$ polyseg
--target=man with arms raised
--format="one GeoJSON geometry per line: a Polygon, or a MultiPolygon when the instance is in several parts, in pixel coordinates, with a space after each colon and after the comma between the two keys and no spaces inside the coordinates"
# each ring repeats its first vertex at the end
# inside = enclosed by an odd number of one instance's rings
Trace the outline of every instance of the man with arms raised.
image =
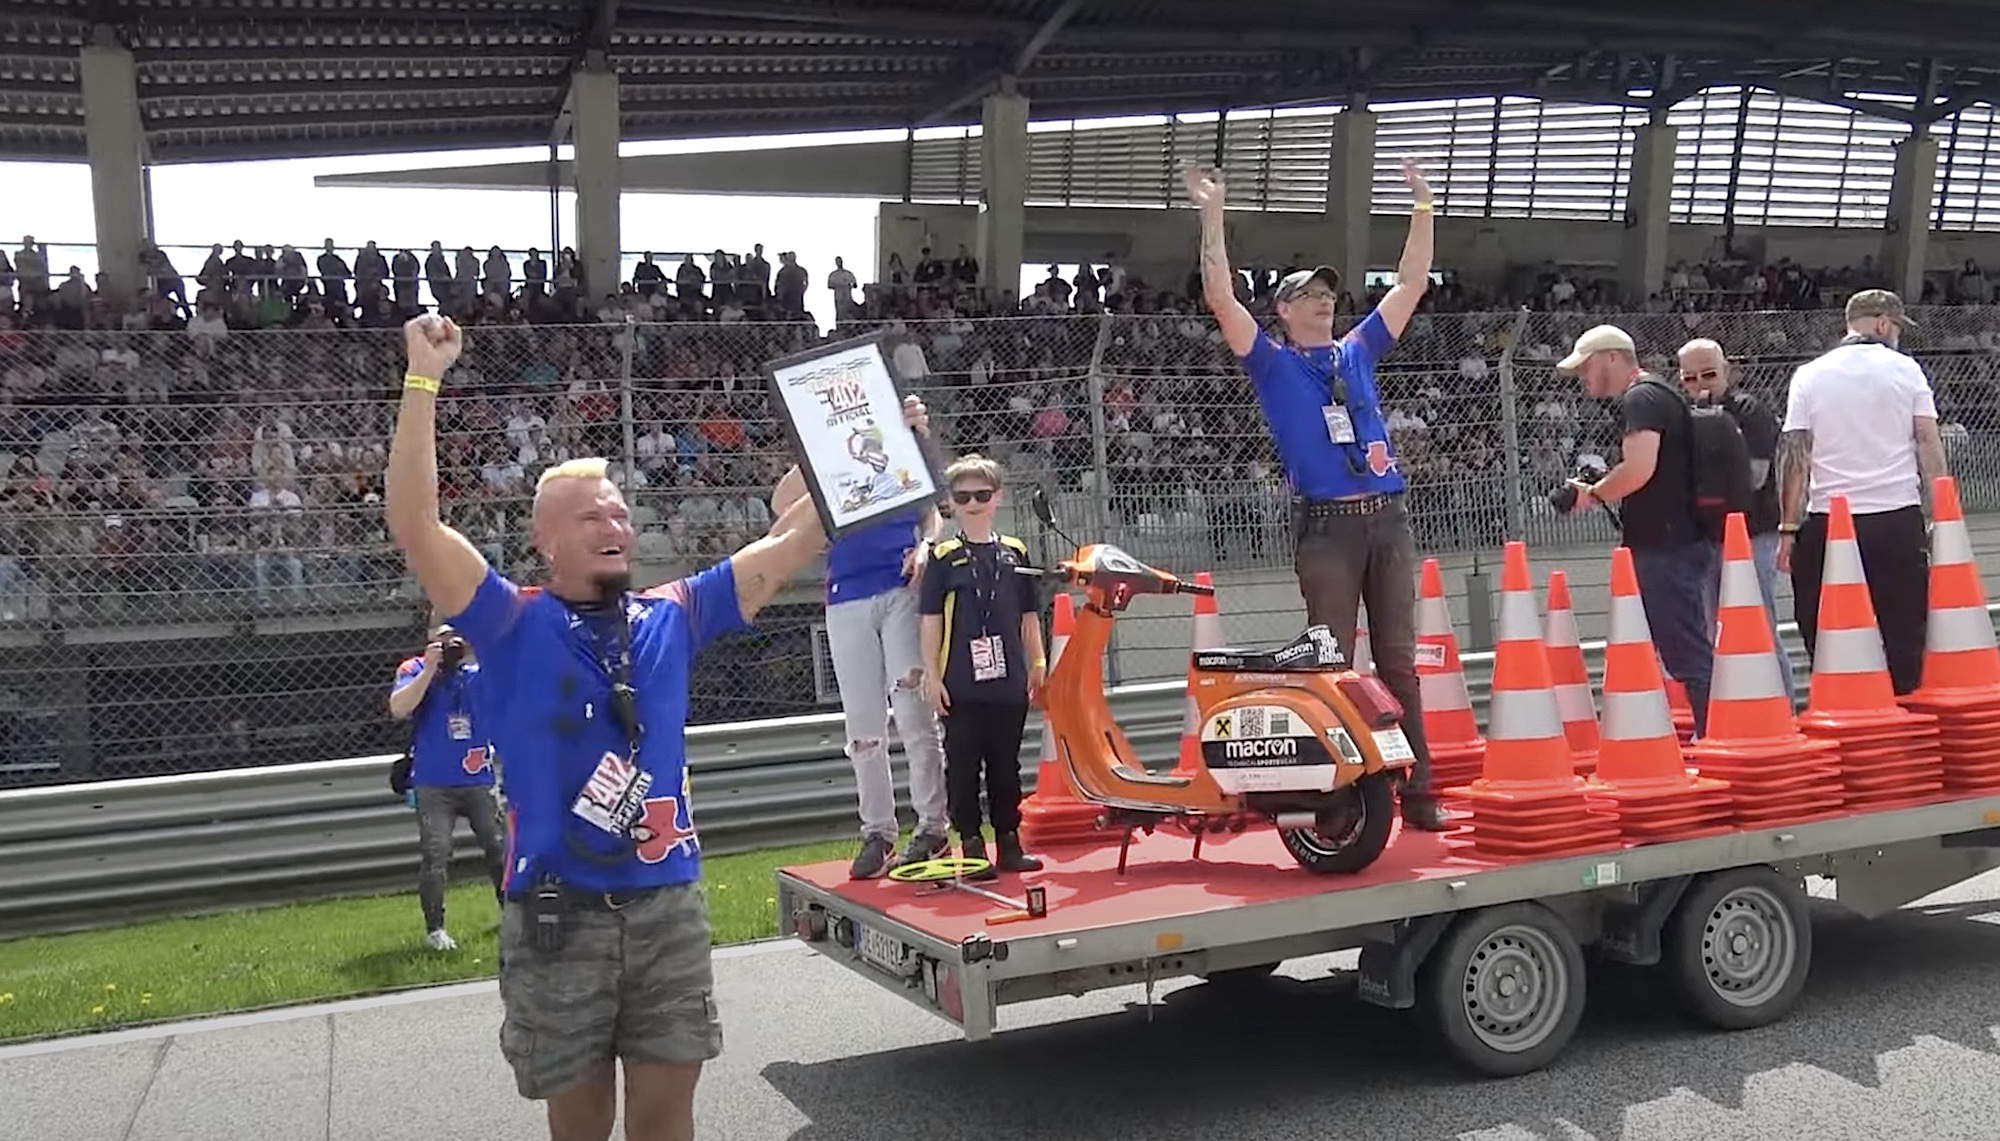
{"type": "Polygon", "coordinates": [[[1310,624],[1325,624],[1350,657],[1355,644],[1359,605],[1366,603],[1376,673],[1405,709],[1403,725],[1417,760],[1402,797],[1404,823],[1430,831],[1448,828],[1434,796],[1415,659],[1416,549],[1403,496],[1406,486],[1395,457],[1373,369],[1406,330],[1429,284],[1433,247],[1431,191],[1418,165],[1406,160],[1402,171],[1415,196],[1411,226],[1398,268],[1398,283],[1346,337],[1336,340],[1333,331],[1340,277],[1326,265],[1294,272],[1280,282],[1274,294],[1283,342],[1263,332],[1235,294],[1236,277],[1224,248],[1224,188],[1220,171],[1198,166],[1187,173],[1188,192],[1201,214],[1203,295],[1230,348],[1242,362],[1262,408],[1292,490],[1296,571],[1310,624]]]}
{"type": "MultiPolygon", "coordinates": [[[[436,610],[473,645],[488,686],[490,735],[506,762],[509,848],[501,938],[502,1047],[523,1097],[546,1101],[551,1141],[606,1141],[615,1118],[615,1061],[625,1066],[625,1135],[634,1141],[692,1141],[694,1092],[703,1064],[722,1049],[710,960],[710,930],[701,894],[699,841],[690,815],[684,745],[690,670],[699,649],[740,629],[828,544],[796,468],[775,489],[771,531],[721,563],[656,589],[631,594],[629,560],[634,534],[625,501],[601,459],[571,460],[542,473],[531,518],[531,540],[549,566],[548,586],[522,589],[499,575],[464,537],[439,521],[434,406],[440,379],[461,351],[460,331],[449,321],[426,315],[405,326],[409,365],[385,483],[387,525],[436,610]]],[[[922,422],[922,404],[910,401],[905,415],[922,422]]]]}

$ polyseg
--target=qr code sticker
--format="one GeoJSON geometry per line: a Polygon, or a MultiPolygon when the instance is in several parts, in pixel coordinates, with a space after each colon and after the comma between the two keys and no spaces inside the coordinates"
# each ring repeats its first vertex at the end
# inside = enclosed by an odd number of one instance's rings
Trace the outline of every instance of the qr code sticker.
{"type": "Polygon", "coordinates": [[[1261,708],[1253,707],[1236,710],[1237,734],[1239,738],[1258,738],[1266,735],[1265,711],[1261,708]]]}

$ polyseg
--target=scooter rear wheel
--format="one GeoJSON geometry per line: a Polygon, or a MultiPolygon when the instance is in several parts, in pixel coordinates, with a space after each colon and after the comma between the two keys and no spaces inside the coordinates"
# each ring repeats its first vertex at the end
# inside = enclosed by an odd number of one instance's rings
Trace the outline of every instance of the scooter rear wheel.
{"type": "Polygon", "coordinates": [[[1395,816],[1395,797],[1387,772],[1369,775],[1330,796],[1334,802],[1320,814],[1318,827],[1280,829],[1280,838],[1289,852],[1306,870],[1320,874],[1352,874],[1367,868],[1385,851],[1395,816]]]}

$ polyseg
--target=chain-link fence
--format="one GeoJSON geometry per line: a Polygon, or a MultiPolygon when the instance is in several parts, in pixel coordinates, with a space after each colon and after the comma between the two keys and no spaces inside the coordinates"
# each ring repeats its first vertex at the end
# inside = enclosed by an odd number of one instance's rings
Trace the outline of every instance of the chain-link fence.
{"type": "MultiPolygon", "coordinates": [[[[363,754],[401,747],[384,703],[393,667],[420,644],[422,609],[384,530],[378,497],[401,362],[399,329],[243,333],[0,333],[0,785],[83,780],[363,754]]],[[[1016,488],[1008,526],[1048,560],[1066,547],[1019,506],[1035,485],[1052,495],[1060,529],[1080,541],[1112,540],[1167,568],[1238,576],[1232,636],[1276,636],[1298,621],[1284,489],[1261,410],[1209,319],[1184,313],[912,322],[889,327],[894,366],[927,400],[947,454],[982,451],[1003,461],[1016,488]]],[[[576,454],[612,456],[632,489],[641,580],[659,582],[724,556],[768,526],[767,490],[791,460],[765,394],[760,364],[821,339],[811,324],[474,327],[440,404],[440,479],[446,518],[517,580],[539,578],[525,520],[535,476],[545,465],[576,454]]],[[[1430,553],[1488,552],[1517,535],[1542,552],[1584,546],[1599,560],[1611,526],[1598,515],[1558,517],[1545,498],[1589,453],[1615,458],[1615,432],[1606,412],[1551,366],[1598,314],[1422,314],[1379,371],[1421,547],[1430,553]]],[[[694,682],[694,722],[747,719],[835,708],[818,588],[810,577],[729,648],[704,656],[694,682]]],[[[1909,345],[1934,378],[1952,466],[1972,511],[2000,506],[2000,309],[1917,310],[1909,345]]],[[[1690,337],[1711,336],[1738,362],[1740,383],[1781,409],[1789,371],[1840,336],[1838,314],[1808,312],[1618,315],[1658,368],[1690,337]]],[[[1125,620],[1112,673],[1121,680],[1173,676],[1185,659],[1185,615],[1165,609],[1125,620]]]]}

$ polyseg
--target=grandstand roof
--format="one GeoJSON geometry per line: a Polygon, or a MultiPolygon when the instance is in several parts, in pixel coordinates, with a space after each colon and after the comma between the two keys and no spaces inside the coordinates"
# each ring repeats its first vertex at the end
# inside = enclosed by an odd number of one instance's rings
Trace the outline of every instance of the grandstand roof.
{"type": "Polygon", "coordinates": [[[1350,0],[1127,0],[11,0],[0,7],[0,155],[76,159],[86,154],[77,51],[98,36],[114,35],[135,52],[143,121],[155,163],[546,144],[563,116],[569,71],[597,52],[621,75],[625,138],[636,140],[954,124],[976,121],[980,98],[1013,72],[1039,120],[1342,101],[1358,91],[1375,100],[1508,93],[1590,101],[1629,100],[1632,90],[1675,91],[1740,80],[1820,99],[1857,91],[1931,94],[1955,107],[2000,96],[2000,7],[1989,0],[1912,0],[1889,7],[1855,0],[1686,0],[1665,6],[1643,0],[1397,0],[1393,4],[1350,0]]]}

